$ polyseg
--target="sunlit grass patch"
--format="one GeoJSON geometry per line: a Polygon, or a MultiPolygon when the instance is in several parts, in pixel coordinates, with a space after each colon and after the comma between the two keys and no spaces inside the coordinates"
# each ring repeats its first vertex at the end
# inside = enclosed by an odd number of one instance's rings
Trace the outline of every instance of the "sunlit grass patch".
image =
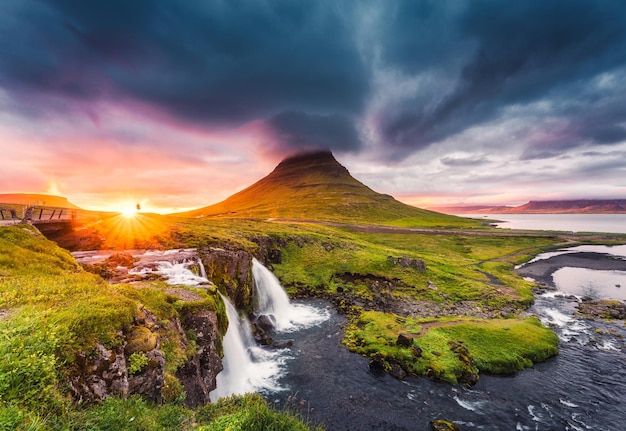
{"type": "Polygon", "coordinates": [[[353,351],[372,357],[376,356],[384,361],[389,369],[394,364],[400,365],[406,372],[416,375],[425,375],[453,383],[465,381],[472,375],[480,371],[498,374],[510,374],[542,361],[558,353],[558,337],[534,318],[494,319],[481,319],[453,316],[426,319],[414,318],[404,318],[393,314],[374,311],[363,311],[346,329],[346,345],[353,351]],[[397,341],[401,333],[414,339],[411,346],[402,346],[397,341]]]}

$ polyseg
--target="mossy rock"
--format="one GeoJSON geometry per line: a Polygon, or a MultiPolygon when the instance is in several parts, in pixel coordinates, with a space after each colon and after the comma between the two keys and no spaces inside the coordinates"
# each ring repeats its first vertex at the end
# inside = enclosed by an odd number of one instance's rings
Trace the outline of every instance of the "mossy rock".
{"type": "Polygon", "coordinates": [[[452,422],[445,420],[440,420],[442,419],[438,420],[435,420],[431,422],[431,427],[433,431],[461,431],[461,427],[456,424],[452,422]]]}
{"type": "Polygon", "coordinates": [[[157,338],[148,328],[141,326],[135,326],[127,337],[127,344],[124,349],[127,356],[137,352],[148,352],[156,348],[157,342],[157,338]]]}

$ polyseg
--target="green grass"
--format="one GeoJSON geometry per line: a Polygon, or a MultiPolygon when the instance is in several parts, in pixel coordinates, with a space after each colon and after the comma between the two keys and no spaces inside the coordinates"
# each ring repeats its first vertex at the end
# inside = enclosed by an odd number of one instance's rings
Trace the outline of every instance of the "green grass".
{"type": "Polygon", "coordinates": [[[67,430],[86,431],[151,431],[174,430],[221,431],[296,431],[323,430],[310,422],[306,416],[307,412],[293,406],[288,406],[275,409],[270,407],[259,394],[247,394],[240,396],[233,396],[194,410],[188,409],[176,404],[155,405],[135,396],[124,399],[114,397],[106,399],[98,405],[87,407],[77,407],[59,415],[43,414],[27,409],[23,406],[7,404],[0,404],[0,431],[26,430],[31,431],[63,431],[67,430]]]}
{"type": "Polygon", "coordinates": [[[426,319],[414,318],[404,318],[393,314],[374,311],[363,311],[346,329],[346,344],[350,350],[373,358],[377,357],[382,359],[389,370],[396,363],[409,374],[424,375],[455,384],[467,381],[469,376],[482,372],[498,374],[510,374],[542,361],[558,353],[558,337],[534,318],[492,319],[481,319],[453,316],[426,319]],[[414,337],[414,348],[400,346],[396,343],[399,333],[414,337]]]}

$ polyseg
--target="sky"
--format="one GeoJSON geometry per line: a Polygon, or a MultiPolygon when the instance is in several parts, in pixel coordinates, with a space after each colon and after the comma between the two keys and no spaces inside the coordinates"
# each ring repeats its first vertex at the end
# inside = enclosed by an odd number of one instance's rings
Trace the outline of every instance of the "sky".
{"type": "Polygon", "coordinates": [[[303,1],[171,0],[1,0],[0,5],[0,193],[25,192],[59,194],[88,209],[119,209],[139,202],[144,209],[162,212],[201,207],[220,201],[267,175],[282,158],[304,150],[329,149],[353,176],[375,190],[422,207],[438,205],[519,204],[532,200],[591,198],[626,198],[626,3],[622,0],[471,0],[303,1]]]}

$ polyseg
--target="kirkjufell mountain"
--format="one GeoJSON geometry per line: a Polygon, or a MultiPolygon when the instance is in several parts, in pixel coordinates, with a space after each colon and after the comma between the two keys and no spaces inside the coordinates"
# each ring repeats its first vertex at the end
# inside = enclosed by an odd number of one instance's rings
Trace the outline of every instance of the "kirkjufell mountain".
{"type": "Polygon", "coordinates": [[[349,222],[382,223],[407,219],[419,219],[430,224],[453,225],[458,223],[458,218],[422,209],[405,204],[386,194],[377,193],[351,176],[348,170],[338,162],[330,151],[320,151],[299,154],[282,160],[271,173],[252,185],[219,203],[181,214],[190,217],[209,217],[266,219],[270,218],[349,222]]]}

